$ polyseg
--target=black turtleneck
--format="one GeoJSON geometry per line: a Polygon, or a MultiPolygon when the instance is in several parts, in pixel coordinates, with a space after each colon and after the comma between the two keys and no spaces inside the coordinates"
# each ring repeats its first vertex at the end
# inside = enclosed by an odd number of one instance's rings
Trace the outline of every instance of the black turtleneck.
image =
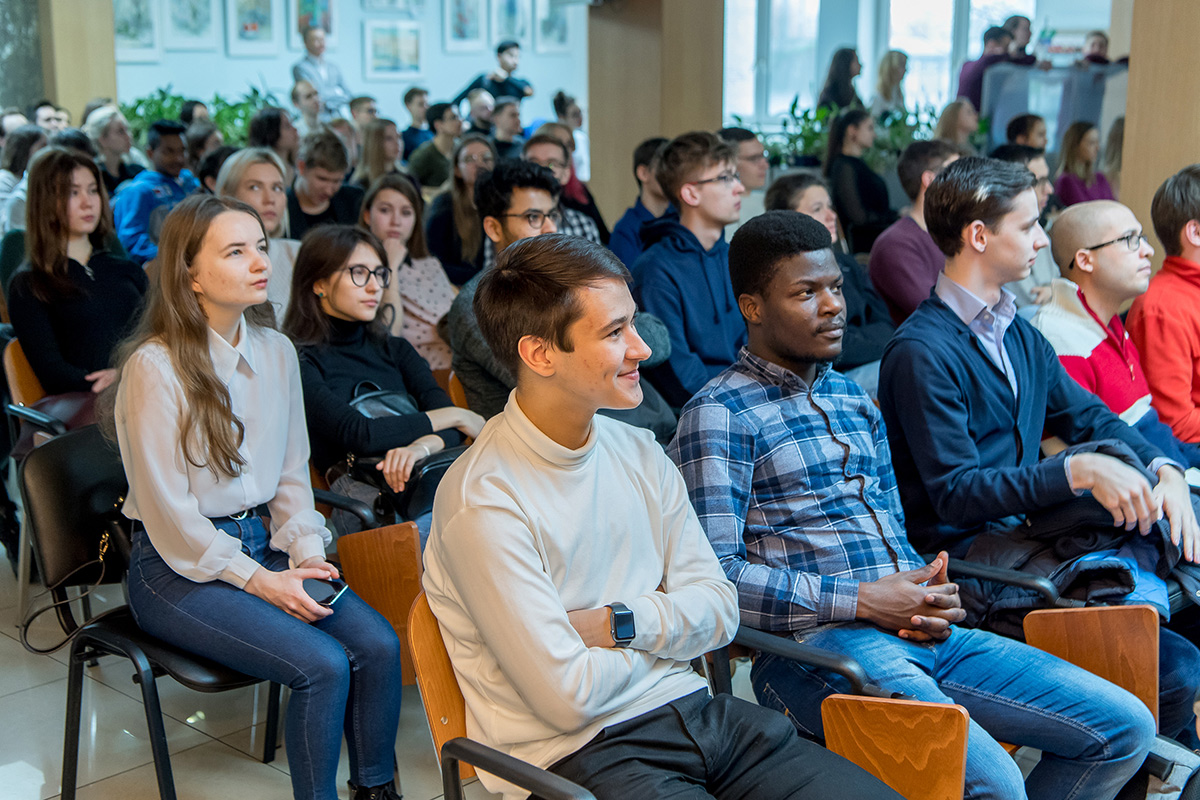
{"type": "MultiPolygon", "coordinates": [[[[322,472],[351,453],[360,456],[380,456],[390,449],[407,445],[416,439],[433,431],[429,419],[424,413],[369,420],[350,407],[355,388],[363,381],[370,381],[383,390],[408,392],[422,411],[452,406],[452,401],[436,382],[428,365],[408,342],[401,338],[389,336],[375,338],[367,334],[367,324],[329,318],[331,337],[325,344],[298,347],[312,460],[322,472]]],[[[461,444],[463,435],[452,429],[437,433],[449,447],[461,444]]]]}

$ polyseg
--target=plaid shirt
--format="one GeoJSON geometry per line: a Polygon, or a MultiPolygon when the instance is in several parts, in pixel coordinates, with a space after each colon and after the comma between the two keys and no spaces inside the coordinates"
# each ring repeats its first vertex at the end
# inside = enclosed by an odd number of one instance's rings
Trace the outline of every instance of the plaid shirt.
{"type": "Polygon", "coordinates": [[[792,372],[758,358],[743,348],[736,363],[705,386],[686,406],[668,453],[682,471],[693,506],[729,578],[737,585],[743,623],[766,630],[795,631],[856,618],[858,584],[925,565],[907,540],[884,424],[879,412],[860,387],[827,366],[821,366],[811,388],[792,372]]]}
{"type": "MultiPolygon", "coordinates": [[[[601,243],[598,226],[594,220],[581,212],[572,209],[560,208],[563,215],[557,232],[587,239],[598,244],[601,243]]],[[[496,257],[495,244],[485,235],[484,240],[484,257],[482,271],[489,269],[494,265],[496,257]]]]}

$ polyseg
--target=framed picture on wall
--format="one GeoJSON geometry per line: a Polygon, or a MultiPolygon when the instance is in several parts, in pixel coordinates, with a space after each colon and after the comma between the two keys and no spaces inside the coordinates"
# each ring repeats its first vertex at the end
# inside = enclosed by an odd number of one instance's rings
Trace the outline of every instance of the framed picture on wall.
{"type": "Polygon", "coordinates": [[[492,18],[491,36],[493,45],[506,40],[515,40],[524,47],[528,47],[532,25],[531,0],[491,0],[492,18]]]}
{"type": "Polygon", "coordinates": [[[410,80],[419,75],[421,70],[421,27],[418,22],[405,20],[364,20],[364,75],[367,80],[410,80]]]}
{"type": "Polygon", "coordinates": [[[484,50],[486,46],[486,0],[443,0],[443,12],[444,50],[448,52],[472,52],[484,50]]]}
{"type": "Polygon", "coordinates": [[[534,38],[535,52],[543,54],[564,53],[568,52],[568,24],[566,7],[551,0],[535,0],[534,38]]]}
{"type": "Polygon", "coordinates": [[[365,11],[380,12],[394,12],[402,14],[409,18],[414,19],[421,17],[424,10],[425,0],[362,0],[362,6],[365,11]]]}
{"type": "Polygon", "coordinates": [[[303,31],[311,27],[319,27],[326,31],[326,47],[333,47],[337,45],[338,26],[336,16],[337,0],[287,0],[289,8],[288,47],[294,50],[304,50],[303,31]]]}
{"type": "Polygon", "coordinates": [[[227,52],[230,57],[244,57],[273,56],[278,54],[282,47],[283,27],[281,0],[225,0],[227,52]]]}
{"type": "Polygon", "coordinates": [[[164,48],[168,50],[214,50],[218,47],[219,29],[219,15],[218,0],[166,0],[164,19],[164,48]]]}
{"type": "Polygon", "coordinates": [[[155,0],[113,0],[115,60],[120,63],[150,63],[160,61],[162,56],[162,29],[159,11],[159,3],[155,0]]]}

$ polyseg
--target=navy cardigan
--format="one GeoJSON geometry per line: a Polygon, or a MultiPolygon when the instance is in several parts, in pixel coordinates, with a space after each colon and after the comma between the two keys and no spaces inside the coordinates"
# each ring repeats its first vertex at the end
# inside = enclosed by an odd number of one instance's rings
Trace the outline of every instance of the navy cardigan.
{"type": "Polygon", "coordinates": [[[879,395],[910,540],[923,553],[945,548],[961,556],[975,536],[994,522],[1009,528],[1028,513],[1074,498],[1060,458],[1039,461],[1042,434],[1060,436],[1068,445],[1108,438],[1125,441],[1146,464],[1164,454],[1066,374],[1048,341],[1019,315],[1005,333],[1004,344],[1017,376],[1018,398],[1014,398],[1006,377],[987,355],[975,335],[940,298],[932,294],[899,329],[883,352],[879,395]]]}

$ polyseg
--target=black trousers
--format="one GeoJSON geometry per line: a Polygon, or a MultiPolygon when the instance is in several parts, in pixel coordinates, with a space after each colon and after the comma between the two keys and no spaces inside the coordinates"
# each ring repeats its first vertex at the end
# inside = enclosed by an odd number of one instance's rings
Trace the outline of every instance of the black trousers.
{"type": "Polygon", "coordinates": [[[874,777],[842,757],[799,737],[794,727],[783,715],[725,694],[711,699],[703,689],[638,717],[607,728],[579,750],[551,766],[549,770],[590,790],[600,800],[660,800],[714,798],[721,800],[783,800],[787,798],[818,800],[902,800],[901,796],[874,777]]]}

